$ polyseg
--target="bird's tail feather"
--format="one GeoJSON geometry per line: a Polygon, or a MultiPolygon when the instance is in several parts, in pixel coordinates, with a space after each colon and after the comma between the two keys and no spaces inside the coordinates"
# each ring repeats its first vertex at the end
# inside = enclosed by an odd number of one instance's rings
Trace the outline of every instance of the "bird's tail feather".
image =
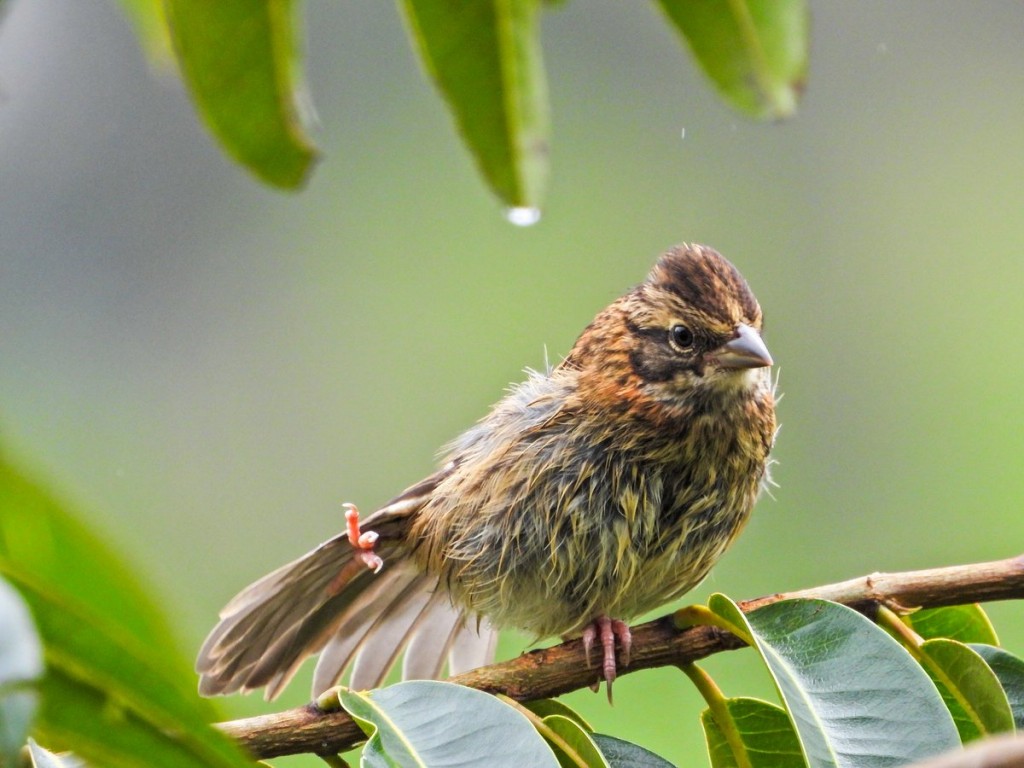
{"type": "Polygon", "coordinates": [[[228,603],[199,653],[196,668],[201,675],[200,692],[205,695],[245,692],[266,686],[266,698],[272,699],[286,686],[306,657],[321,651],[314,675],[313,692],[315,696],[337,682],[347,667],[352,666],[351,687],[359,689],[379,686],[404,649],[403,678],[438,678],[447,659],[452,675],[493,659],[495,632],[486,624],[479,624],[452,606],[446,593],[437,589],[437,578],[420,573],[401,553],[408,510],[403,507],[400,514],[389,514],[388,506],[365,521],[366,527],[381,534],[375,551],[385,560],[384,568],[378,575],[369,570],[345,535],[338,536],[247,587],[228,603]]]}

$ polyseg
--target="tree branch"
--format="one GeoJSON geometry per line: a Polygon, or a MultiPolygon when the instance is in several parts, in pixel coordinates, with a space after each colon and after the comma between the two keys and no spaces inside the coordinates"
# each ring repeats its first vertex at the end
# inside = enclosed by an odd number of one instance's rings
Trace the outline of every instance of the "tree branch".
{"type": "MultiPolygon", "coordinates": [[[[1024,598],[1024,555],[1005,560],[900,573],[877,573],[835,584],[740,602],[744,612],[787,598],[821,598],[845,604],[871,616],[880,603],[899,611],[980,602],[1024,598]]],[[[312,704],[282,712],[222,723],[220,727],[259,759],[299,753],[334,754],[347,750],[366,737],[345,711],[324,712],[312,704]]],[[[477,669],[454,678],[450,681],[492,693],[502,693],[521,701],[552,697],[593,684],[597,672],[586,665],[582,643],[578,638],[550,648],[531,651],[512,660],[477,669]]],[[[632,658],[629,667],[618,671],[624,675],[648,668],[686,664],[725,650],[741,648],[742,642],[727,632],[706,626],[679,629],[672,614],[633,628],[632,658]]]]}

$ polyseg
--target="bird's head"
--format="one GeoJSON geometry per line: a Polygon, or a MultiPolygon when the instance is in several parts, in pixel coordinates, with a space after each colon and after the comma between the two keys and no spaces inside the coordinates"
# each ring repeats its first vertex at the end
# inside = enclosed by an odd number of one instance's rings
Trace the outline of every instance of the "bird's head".
{"type": "Polygon", "coordinates": [[[582,387],[605,399],[617,396],[634,403],[666,406],[673,411],[693,403],[694,399],[761,389],[768,385],[767,369],[774,363],[761,336],[762,316],[759,304],[738,270],[714,250],[697,244],[670,249],[656,263],[645,282],[603,311],[581,336],[566,362],[580,369],[582,387]]]}

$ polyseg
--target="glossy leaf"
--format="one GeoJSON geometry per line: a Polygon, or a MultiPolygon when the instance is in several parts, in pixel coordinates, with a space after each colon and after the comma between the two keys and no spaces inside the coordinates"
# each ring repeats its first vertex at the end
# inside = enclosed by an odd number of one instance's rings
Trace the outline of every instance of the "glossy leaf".
{"type": "Polygon", "coordinates": [[[0,579],[0,765],[15,766],[19,751],[24,744],[38,705],[38,696],[35,687],[43,672],[42,647],[29,611],[19,594],[7,582],[0,579]]]}
{"type": "Polygon", "coordinates": [[[956,640],[962,643],[981,643],[991,645],[999,645],[994,628],[980,605],[975,604],[963,605],[921,610],[907,615],[904,619],[911,628],[924,639],[945,638],[956,640]]]}
{"type": "Polygon", "coordinates": [[[165,4],[173,44],[179,66],[201,116],[229,154],[264,181],[281,188],[294,189],[304,184],[317,155],[302,127],[299,112],[296,41],[293,0],[166,0],[165,4]]]}
{"type": "Polygon", "coordinates": [[[956,747],[960,743],[954,723],[929,677],[898,642],[863,616],[845,606],[821,600],[787,600],[762,607],[745,616],[727,597],[715,594],[708,603],[711,611],[750,634],[777,686],[794,724],[810,768],[829,766],[856,766],[860,768],[901,765],[956,747]]]}
{"type": "Polygon", "coordinates": [[[990,734],[1015,731],[1013,715],[1006,695],[995,674],[979,654],[967,646],[953,640],[939,638],[925,641],[919,650],[925,658],[925,667],[937,685],[956,723],[961,739],[965,743],[990,734]]]}
{"type": "Polygon", "coordinates": [[[559,714],[555,714],[543,718],[544,725],[551,729],[565,743],[572,754],[565,751],[554,741],[548,739],[548,743],[562,768],[576,768],[581,765],[587,768],[610,768],[609,764],[605,759],[593,739],[591,734],[573,719],[559,714]]]}
{"type": "Polygon", "coordinates": [[[588,732],[593,732],[593,727],[576,711],[561,701],[556,699],[539,699],[534,701],[524,702],[521,705],[540,717],[545,718],[552,715],[560,715],[574,721],[588,732]]]}
{"type": "Polygon", "coordinates": [[[342,688],[339,697],[342,705],[357,721],[370,738],[370,759],[364,749],[364,765],[434,766],[463,764],[515,768],[525,765],[552,768],[559,765],[551,749],[523,714],[486,693],[454,684],[436,681],[409,681],[375,690],[358,692],[342,688]]]}
{"type": "Polygon", "coordinates": [[[753,768],[804,768],[805,763],[799,739],[785,710],[771,703],[751,698],[732,698],[724,701],[727,716],[733,730],[738,737],[738,744],[730,744],[723,727],[708,708],[702,713],[701,718],[706,737],[712,768],[738,768],[742,765],[749,765],[753,768]],[[737,750],[742,752],[742,757],[736,755],[737,750]]]}
{"type": "Polygon", "coordinates": [[[640,746],[618,738],[601,734],[593,734],[592,738],[600,749],[605,759],[612,768],[676,768],[673,764],[660,756],[640,746]]]}
{"type": "Polygon", "coordinates": [[[404,0],[404,7],[414,45],[426,69],[447,102],[458,127],[491,188],[506,205],[514,209],[536,209],[540,205],[548,173],[549,126],[547,89],[540,44],[538,0],[489,0],[469,3],[458,0],[404,0]]]}
{"type": "Polygon", "coordinates": [[[363,747],[362,756],[360,762],[360,768],[403,768],[397,763],[389,759],[387,755],[384,753],[379,734],[374,734],[363,747]]]}
{"type": "Polygon", "coordinates": [[[982,644],[971,644],[970,648],[979,654],[987,663],[998,679],[1006,695],[1013,714],[1015,724],[1018,731],[1024,730],[1024,660],[1004,649],[982,644]]]}
{"type": "Polygon", "coordinates": [[[700,65],[727,101],[735,108],[755,118],[777,119],[787,117],[795,111],[806,78],[809,44],[809,18],[806,0],[657,0],[671,22],[684,37],[700,65]]]}

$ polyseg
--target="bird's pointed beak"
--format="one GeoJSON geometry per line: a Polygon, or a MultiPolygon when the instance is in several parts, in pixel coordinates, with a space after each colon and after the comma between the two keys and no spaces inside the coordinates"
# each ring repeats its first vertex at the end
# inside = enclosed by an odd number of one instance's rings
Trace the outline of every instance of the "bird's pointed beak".
{"type": "Polygon", "coordinates": [[[745,324],[741,324],[737,326],[735,337],[715,351],[714,357],[720,367],[732,369],[744,369],[773,366],[773,360],[766,346],[759,333],[753,328],[745,324]]]}

